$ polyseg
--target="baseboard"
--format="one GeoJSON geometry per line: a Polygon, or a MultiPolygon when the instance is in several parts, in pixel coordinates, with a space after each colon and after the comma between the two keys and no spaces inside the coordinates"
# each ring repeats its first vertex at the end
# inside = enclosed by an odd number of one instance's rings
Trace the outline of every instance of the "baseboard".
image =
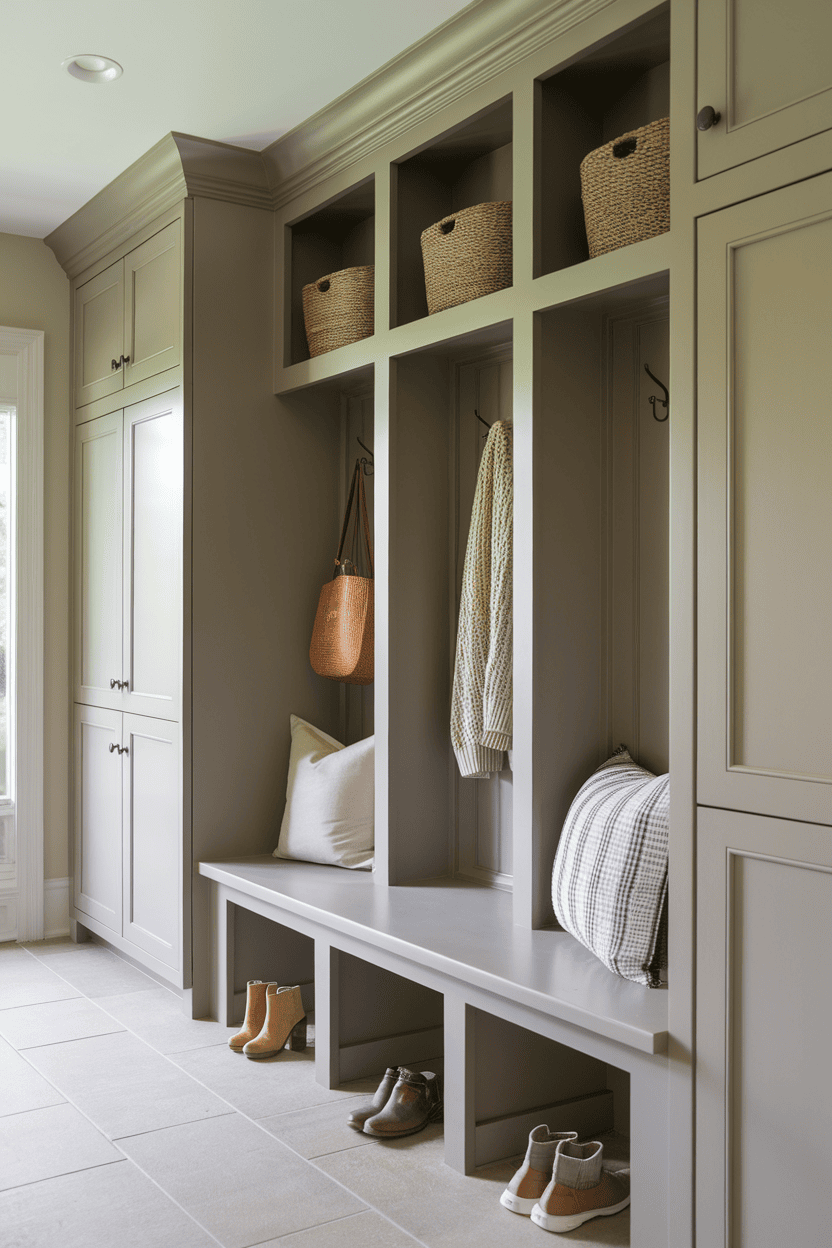
{"type": "Polygon", "coordinates": [[[339,1065],[340,1081],[344,1082],[382,1072],[386,1067],[409,1066],[442,1054],[444,1050],[443,1028],[439,1026],[365,1042],[341,1046],[339,1065]]]}
{"type": "Polygon", "coordinates": [[[69,878],[54,878],[44,880],[44,940],[68,935],[70,930],[70,888],[71,882],[69,878]]]}
{"type": "Polygon", "coordinates": [[[606,1089],[579,1098],[533,1109],[516,1115],[510,1115],[476,1124],[475,1133],[475,1162],[477,1166],[525,1153],[530,1132],[535,1126],[546,1123],[552,1131],[575,1130],[582,1139],[613,1130],[614,1120],[613,1094],[606,1089]]]}

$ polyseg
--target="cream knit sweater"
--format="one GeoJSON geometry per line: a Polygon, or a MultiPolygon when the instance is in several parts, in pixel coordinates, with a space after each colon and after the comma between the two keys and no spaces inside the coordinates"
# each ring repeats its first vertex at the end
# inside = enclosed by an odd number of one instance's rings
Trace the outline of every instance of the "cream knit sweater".
{"type": "Polygon", "coordinates": [[[512,746],[512,542],[513,508],[512,427],[507,422],[494,422],[489,433],[479,469],[463,576],[451,712],[451,740],[462,777],[481,778],[503,768],[503,752],[512,746]]]}

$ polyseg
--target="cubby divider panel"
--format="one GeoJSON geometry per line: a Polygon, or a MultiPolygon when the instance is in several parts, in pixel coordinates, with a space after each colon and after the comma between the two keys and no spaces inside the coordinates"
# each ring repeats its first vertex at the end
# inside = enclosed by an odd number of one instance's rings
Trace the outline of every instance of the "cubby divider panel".
{"type": "Polygon", "coordinates": [[[507,98],[392,166],[394,218],[394,227],[391,233],[391,263],[394,279],[391,285],[391,325],[403,325],[428,315],[421,245],[421,232],[450,214],[481,203],[512,199],[512,102],[507,98]]]}
{"type": "Polygon", "coordinates": [[[539,113],[535,148],[538,228],[534,273],[537,277],[589,259],[581,193],[580,163],[590,152],[623,134],[669,115],[670,52],[669,47],[669,6],[665,3],[642,21],[614,39],[590,50],[580,59],[538,81],[539,113]]]}
{"type": "Polygon", "coordinates": [[[327,275],[347,268],[375,264],[375,181],[370,178],[293,224],[286,227],[286,256],[285,271],[288,282],[288,341],[284,345],[286,365],[310,359],[305,330],[302,295],[303,287],[327,275]]]}

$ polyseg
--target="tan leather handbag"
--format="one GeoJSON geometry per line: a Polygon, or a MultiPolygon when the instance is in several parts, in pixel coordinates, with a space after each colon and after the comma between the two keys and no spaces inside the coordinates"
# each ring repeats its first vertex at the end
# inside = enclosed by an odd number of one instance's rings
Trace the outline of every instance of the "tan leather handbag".
{"type": "MultiPolygon", "coordinates": [[[[317,674],[339,682],[354,684],[370,684],[374,678],[374,609],[373,554],[361,464],[357,460],[354,472],[335,563],[336,569],[333,578],[321,589],[310,647],[310,663],[317,674]],[[356,563],[342,557],[354,501],[360,514],[361,528],[366,543],[370,572],[369,578],[358,575],[356,563]]],[[[355,516],[355,542],[359,542],[359,516],[355,516]]]]}

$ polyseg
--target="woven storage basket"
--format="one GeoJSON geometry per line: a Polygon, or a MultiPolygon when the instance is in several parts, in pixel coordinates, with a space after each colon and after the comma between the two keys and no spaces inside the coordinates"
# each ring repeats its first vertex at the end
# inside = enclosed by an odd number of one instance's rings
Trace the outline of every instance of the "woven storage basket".
{"type": "Polygon", "coordinates": [[[372,335],[374,331],[374,265],[348,268],[325,276],[303,287],[302,294],[305,329],[310,356],[314,357],[345,345],[372,335]]]}
{"type": "Polygon", "coordinates": [[[664,118],[627,133],[588,154],[580,165],[583,205],[590,257],[594,258],[607,252],[668,231],[670,226],[669,145],[669,118],[664,118]]]}
{"type": "Polygon", "coordinates": [[[428,308],[431,314],[512,285],[512,201],[499,201],[476,205],[446,217],[423,232],[421,238],[428,308]]]}

